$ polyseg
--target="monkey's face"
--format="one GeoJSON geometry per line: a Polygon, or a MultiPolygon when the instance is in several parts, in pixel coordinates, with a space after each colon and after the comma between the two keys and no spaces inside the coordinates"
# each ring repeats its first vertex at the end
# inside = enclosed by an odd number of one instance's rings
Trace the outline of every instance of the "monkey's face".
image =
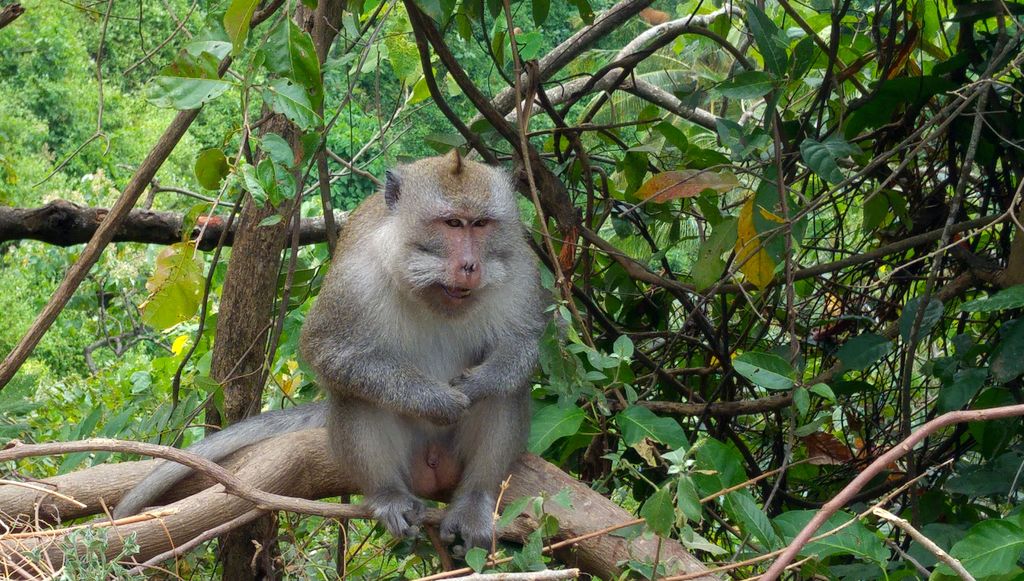
{"type": "Polygon", "coordinates": [[[412,241],[408,263],[407,278],[415,290],[415,294],[433,310],[449,316],[456,316],[469,312],[479,299],[505,278],[507,269],[502,254],[496,246],[500,225],[494,218],[476,213],[456,212],[445,212],[422,226],[420,233],[412,241]]]}

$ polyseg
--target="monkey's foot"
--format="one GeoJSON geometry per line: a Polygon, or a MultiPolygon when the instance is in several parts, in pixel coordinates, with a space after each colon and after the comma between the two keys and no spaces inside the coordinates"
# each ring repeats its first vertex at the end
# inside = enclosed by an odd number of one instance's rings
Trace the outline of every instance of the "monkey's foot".
{"type": "Polygon", "coordinates": [[[458,556],[462,556],[471,548],[476,547],[489,548],[492,542],[493,530],[493,521],[492,517],[495,501],[492,495],[486,492],[474,491],[459,496],[449,505],[441,524],[440,533],[441,539],[447,543],[453,543],[457,535],[461,536],[464,545],[454,545],[453,552],[458,556]]]}
{"type": "Polygon", "coordinates": [[[417,498],[407,492],[389,489],[377,492],[367,497],[367,503],[378,522],[382,523],[391,535],[397,537],[411,537],[419,534],[419,524],[424,517],[425,505],[417,498]]]}

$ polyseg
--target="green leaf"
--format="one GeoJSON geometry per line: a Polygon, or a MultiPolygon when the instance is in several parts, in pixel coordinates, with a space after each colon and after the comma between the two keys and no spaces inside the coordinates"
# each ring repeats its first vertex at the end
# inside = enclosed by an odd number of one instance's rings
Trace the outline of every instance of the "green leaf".
{"type": "Polygon", "coordinates": [[[520,56],[521,60],[535,60],[543,46],[544,38],[540,31],[535,31],[524,33],[516,34],[516,43],[520,56]]]}
{"type": "MultiPolygon", "coordinates": [[[[824,559],[834,555],[850,555],[873,563],[884,563],[888,558],[888,550],[878,537],[860,522],[856,522],[817,541],[810,542],[800,551],[799,555],[805,557],[815,556],[819,559],[824,559]]],[[[784,513],[774,518],[773,522],[783,538],[783,542],[790,542],[817,512],[812,510],[798,510],[784,513]]],[[[847,523],[856,518],[852,515],[840,512],[831,516],[817,533],[819,536],[847,523]]]]}
{"type": "Polygon", "coordinates": [[[957,371],[948,384],[944,383],[940,389],[937,401],[937,406],[940,412],[954,411],[961,408],[969,402],[978,392],[983,387],[989,372],[988,368],[966,368],[957,371]]]}
{"type": "Polygon", "coordinates": [[[223,22],[225,30],[233,44],[233,54],[237,55],[241,51],[249,31],[251,19],[255,10],[259,3],[259,0],[232,0],[225,13],[223,22]]]}
{"type": "Polygon", "coordinates": [[[296,159],[291,146],[283,137],[274,133],[266,133],[261,138],[263,151],[275,162],[285,167],[291,168],[296,165],[296,159]]]}
{"type": "Polygon", "coordinates": [[[674,449],[679,448],[688,448],[689,444],[684,432],[679,424],[675,419],[658,416],[648,409],[640,406],[630,406],[615,416],[615,421],[621,430],[624,443],[629,446],[633,446],[647,438],[666,445],[674,449]]]}
{"type": "Polygon", "coordinates": [[[835,134],[820,142],[810,138],[805,139],[800,146],[801,155],[805,163],[812,171],[823,179],[831,183],[841,182],[844,178],[836,161],[837,159],[850,156],[860,152],[858,148],[848,143],[839,135],[835,134]]]}
{"type": "Polygon", "coordinates": [[[263,50],[266,56],[264,65],[269,71],[286,77],[305,87],[315,96],[321,93],[321,75],[319,61],[310,35],[300,29],[293,21],[289,19],[277,26],[270,36],[263,50]]]}
{"type": "Polygon", "coordinates": [[[224,152],[218,148],[212,148],[201,151],[197,157],[194,167],[194,172],[198,182],[204,188],[210,190],[215,190],[219,189],[221,182],[228,174],[230,169],[224,152]]]}
{"type": "Polygon", "coordinates": [[[773,354],[753,352],[746,352],[736,357],[733,361],[733,367],[738,373],[756,385],[773,390],[783,390],[793,388],[795,372],[790,364],[780,357],[773,354]]]}
{"type": "Polygon", "coordinates": [[[838,351],[836,355],[842,363],[845,370],[862,370],[887,355],[893,348],[893,342],[874,333],[866,333],[849,339],[838,351]]]}
{"type": "Polygon", "coordinates": [[[495,526],[496,530],[501,531],[512,523],[526,508],[528,503],[532,501],[534,497],[521,497],[509,503],[502,512],[495,526]]]}
{"type": "Polygon", "coordinates": [[[732,520],[739,524],[742,531],[752,536],[763,548],[769,550],[781,547],[781,541],[775,532],[767,516],[757,505],[750,492],[743,490],[733,492],[726,496],[725,505],[726,512],[732,520]]]}
{"type": "Polygon", "coordinates": [[[747,24],[753,36],[758,49],[762,56],[765,64],[765,69],[779,77],[785,74],[788,61],[788,56],[786,51],[788,44],[781,32],[771,19],[766,15],[762,9],[752,2],[748,1],[744,4],[747,17],[747,24]]]}
{"type": "Polygon", "coordinates": [[[831,387],[823,383],[818,383],[809,388],[810,392],[818,395],[824,399],[833,402],[837,399],[831,387]]]}
{"type": "Polygon", "coordinates": [[[631,358],[634,352],[634,346],[632,340],[625,334],[621,334],[615,341],[613,345],[613,352],[622,358],[627,359],[631,358]]]}
{"type": "Polygon", "coordinates": [[[543,25],[547,18],[550,7],[550,0],[532,0],[532,14],[534,22],[539,27],[543,25]]]}
{"type": "Polygon", "coordinates": [[[692,477],[688,474],[683,474],[678,477],[676,494],[677,496],[677,505],[679,509],[689,521],[698,522],[702,519],[702,508],[699,495],[692,477]]]}
{"type": "Polygon", "coordinates": [[[999,341],[992,353],[990,366],[993,377],[997,382],[1005,383],[1010,381],[1024,373],[1024,319],[1015,319],[1002,324],[999,330],[999,341]]]}
{"type": "MultiPolygon", "coordinates": [[[[923,317],[917,335],[918,340],[927,337],[931,330],[941,318],[943,313],[943,305],[941,301],[933,298],[929,302],[928,306],[924,310],[923,317]]],[[[899,320],[899,327],[903,341],[909,343],[910,339],[910,333],[917,314],[919,305],[922,297],[915,297],[907,302],[899,320]]]]}
{"type": "Polygon", "coordinates": [[[799,414],[806,414],[809,408],[810,402],[809,392],[806,388],[798,387],[793,392],[793,402],[799,414]]]}
{"type": "Polygon", "coordinates": [[[195,58],[186,51],[182,51],[172,64],[162,70],[160,74],[153,78],[148,100],[157,107],[166,107],[182,110],[194,109],[221,95],[232,86],[230,82],[220,79],[217,73],[218,61],[215,56],[205,52],[195,58]]]}
{"type": "Polygon", "coordinates": [[[716,225],[705,243],[700,246],[692,272],[694,282],[698,289],[702,290],[708,288],[720,279],[726,268],[726,261],[721,258],[723,254],[730,251],[736,246],[738,233],[737,227],[738,223],[736,217],[729,217],[723,219],[716,225]]]}
{"type": "Polygon", "coordinates": [[[196,255],[194,243],[176,243],[165,248],[157,257],[153,273],[147,281],[146,287],[150,294],[146,301],[141,305],[143,322],[148,325],[157,329],[166,329],[189,319],[196,314],[200,304],[204,282],[203,264],[201,258],[196,255]]]}
{"type": "Polygon", "coordinates": [[[528,449],[535,454],[540,454],[549,448],[554,442],[560,438],[573,435],[577,433],[585,417],[583,410],[575,405],[549,405],[536,412],[533,416],[528,444],[528,449]]]}
{"type": "Polygon", "coordinates": [[[275,79],[264,92],[264,100],[268,102],[276,113],[282,114],[303,130],[308,131],[317,126],[319,122],[319,117],[315,111],[306,90],[301,86],[287,79],[275,79]]]}
{"type": "Polygon", "coordinates": [[[1024,283],[1010,287],[984,299],[979,299],[966,302],[961,306],[961,310],[965,312],[980,312],[982,313],[993,312],[1024,307],[1024,283]]]}
{"type": "Polygon", "coordinates": [[[259,222],[258,227],[268,226],[272,226],[277,224],[281,222],[283,218],[280,214],[273,214],[268,216],[259,222]]]}
{"type": "Polygon", "coordinates": [[[703,496],[708,496],[741,483],[747,480],[743,458],[739,451],[732,445],[721,442],[712,438],[702,438],[693,448],[695,460],[695,470],[692,474],[695,483],[703,496]]]}
{"type": "Polygon", "coordinates": [[[675,521],[675,514],[672,495],[667,485],[660,488],[645,501],[640,510],[639,515],[646,520],[648,526],[656,533],[663,536],[668,536],[675,521]]]}
{"type": "Polygon", "coordinates": [[[480,547],[474,547],[466,552],[465,559],[466,563],[477,573],[480,573],[483,569],[486,563],[488,552],[487,550],[480,547]]]}
{"type": "Polygon", "coordinates": [[[244,164],[241,168],[241,172],[245,188],[249,193],[256,205],[261,206],[267,203],[269,199],[268,195],[260,181],[255,167],[249,164],[244,164]]]}
{"type": "Polygon", "coordinates": [[[664,121],[654,126],[654,130],[658,131],[665,139],[667,143],[673,146],[681,152],[686,152],[689,147],[689,143],[684,133],[678,128],[668,121],[664,121]]]}
{"type": "MultiPolygon", "coordinates": [[[[951,556],[958,559],[969,572],[978,579],[1008,574],[1015,571],[1017,562],[1024,550],[1024,530],[1009,521],[991,519],[982,521],[972,526],[965,537],[954,545],[949,552],[951,556]]],[[[936,572],[950,575],[954,572],[943,563],[937,567],[936,572]]]]}
{"type": "Polygon", "coordinates": [[[714,89],[724,96],[733,99],[756,99],[768,94],[774,87],[774,80],[770,75],[761,71],[744,71],[721,83],[714,89]]]}

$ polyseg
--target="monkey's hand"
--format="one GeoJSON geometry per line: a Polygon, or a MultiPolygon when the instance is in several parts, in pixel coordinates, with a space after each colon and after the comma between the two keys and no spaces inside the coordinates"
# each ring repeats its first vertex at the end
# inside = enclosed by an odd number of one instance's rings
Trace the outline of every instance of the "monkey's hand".
{"type": "Polygon", "coordinates": [[[441,425],[448,425],[453,424],[459,420],[471,404],[471,398],[456,389],[441,385],[437,385],[422,397],[419,413],[420,416],[434,423],[441,425]]]}

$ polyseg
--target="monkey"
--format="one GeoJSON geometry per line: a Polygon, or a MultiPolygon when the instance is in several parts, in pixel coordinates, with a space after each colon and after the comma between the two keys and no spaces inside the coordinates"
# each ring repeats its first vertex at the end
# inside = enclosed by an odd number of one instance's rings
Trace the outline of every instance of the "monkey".
{"type": "MultiPolygon", "coordinates": [[[[546,324],[546,302],[535,263],[521,224],[511,178],[504,170],[465,159],[457,151],[443,156],[427,158],[388,170],[382,188],[363,202],[349,217],[324,282],[301,330],[299,355],[312,369],[328,401],[260,415],[211,436],[191,449],[216,461],[239,448],[278,433],[326,425],[332,452],[355,476],[370,512],[393,536],[416,535],[426,507],[420,497],[434,497],[453,490],[439,533],[448,544],[461,537],[461,550],[491,545],[496,492],[515,459],[524,451],[529,429],[531,375],[537,363],[539,338],[546,324]]],[[[190,470],[168,462],[161,465],[120,502],[114,516],[134,514],[165,491],[190,470]]]]}

